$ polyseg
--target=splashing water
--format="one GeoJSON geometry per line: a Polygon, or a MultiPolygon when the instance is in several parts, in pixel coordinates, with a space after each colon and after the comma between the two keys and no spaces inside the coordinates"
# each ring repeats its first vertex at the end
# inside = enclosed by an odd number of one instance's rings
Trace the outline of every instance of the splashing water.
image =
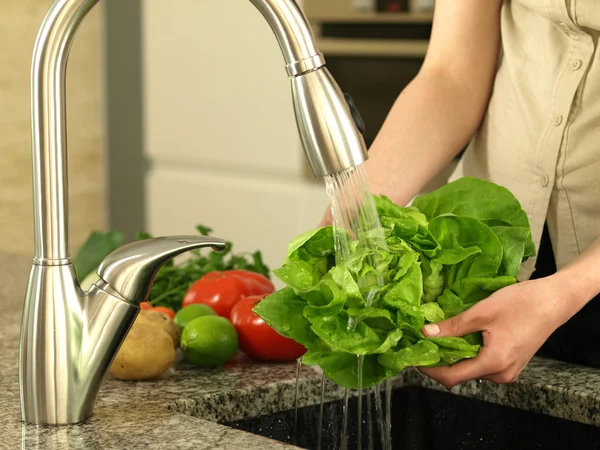
{"type": "Polygon", "coordinates": [[[325,394],[326,376],[324,372],[323,372],[321,380],[321,386],[320,407],[319,411],[318,434],[318,439],[317,450],[321,450],[322,443],[323,425],[324,401],[325,394]]]}
{"type": "Polygon", "coordinates": [[[382,449],[387,449],[392,447],[388,447],[388,440],[386,430],[385,432],[384,415],[382,402],[381,395],[381,384],[374,386],[375,401],[376,421],[378,426],[382,449]]]}
{"type": "Polygon", "coordinates": [[[298,418],[298,405],[299,383],[300,372],[302,364],[301,358],[298,358],[296,362],[296,378],[294,400],[294,413],[293,434],[292,441],[295,446],[297,444],[298,418]]]}
{"type": "Polygon", "coordinates": [[[385,428],[386,442],[387,448],[392,449],[392,439],[391,430],[392,426],[391,419],[391,413],[392,391],[392,380],[389,378],[385,380],[385,397],[386,401],[385,420],[385,428]]]}
{"type": "Polygon", "coordinates": [[[341,443],[341,447],[340,445],[341,450],[348,450],[348,419],[349,397],[349,388],[344,388],[344,398],[342,420],[342,428],[341,443]]]}
{"type": "Polygon", "coordinates": [[[371,398],[371,390],[367,389],[366,395],[367,411],[367,415],[368,437],[368,450],[374,450],[373,429],[373,424],[371,398]]]}
{"type": "Polygon", "coordinates": [[[363,371],[364,355],[358,355],[358,365],[357,369],[358,377],[358,405],[357,410],[358,418],[357,416],[358,428],[357,449],[361,450],[362,446],[362,399],[363,391],[362,387],[363,379],[363,371]]]}
{"type": "MultiPolygon", "coordinates": [[[[363,166],[355,167],[327,177],[325,179],[327,193],[331,204],[332,220],[337,266],[346,266],[352,258],[352,251],[357,245],[367,250],[366,263],[375,268],[382,263],[380,250],[387,250],[387,245],[375,204],[363,166]]],[[[391,389],[391,384],[386,384],[386,408],[384,413],[379,387],[375,391],[375,406],[383,449],[391,450],[391,389]]],[[[379,271],[375,284],[372,279],[356,280],[364,298],[366,307],[372,306],[384,284],[383,276],[379,271]]],[[[358,449],[362,443],[362,381],[363,355],[358,355],[358,449]]],[[[342,425],[341,448],[347,450],[348,389],[345,389],[342,425]]],[[[354,331],[358,324],[358,319],[350,317],[348,321],[348,331],[354,331]]],[[[371,422],[369,418],[369,448],[372,448],[371,422]]],[[[370,417],[370,394],[368,390],[368,414],[370,417]]]]}
{"type": "Polygon", "coordinates": [[[327,193],[330,201],[333,221],[337,265],[343,265],[350,258],[350,239],[359,239],[362,245],[375,250],[377,245],[386,246],[383,234],[369,233],[370,230],[381,230],[381,224],[363,166],[361,165],[326,177],[325,180],[327,193]]]}
{"type": "MultiPolygon", "coordinates": [[[[351,252],[353,245],[357,244],[368,251],[367,263],[373,267],[378,265],[381,252],[376,250],[386,249],[387,247],[381,224],[363,166],[359,165],[336,174],[325,177],[327,194],[330,200],[334,233],[334,239],[336,255],[336,265],[341,266],[347,265],[352,256],[351,252]]],[[[379,275],[376,286],[372,284],[372,280],[356,280],[359,287],[367,285],[369,289],[363,293],[367,307],[372,305],[379,291],[384,285],[383,277],[379,275]]],[[[356,319],[350,318],[348,325],[349,331],[354,331],[357,325],[356,319]]]]}

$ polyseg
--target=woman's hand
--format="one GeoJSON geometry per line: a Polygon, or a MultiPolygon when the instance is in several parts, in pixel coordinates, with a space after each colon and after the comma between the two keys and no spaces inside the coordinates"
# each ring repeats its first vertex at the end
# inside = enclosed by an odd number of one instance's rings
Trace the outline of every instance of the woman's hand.
{"type": "Polygon", "coordinates": [[[421,372],[439,382],[448,389],[466,381],[476,379],[485,379],[498,383],[509,383],[514,382],[533,356],[555,329],[562,325],[583,306],[571,299],[572,293],[568,286],[561,278],[554,275],[546,278],[520,283],[503,288],[463,313],[439,323],[426,325],[423,331],[427,337],[464,336],[472,332],[481,331],[483,335],[484,345],[480,354],[475,358],[463,361],[447,367],[419,368],[421,372]]]}

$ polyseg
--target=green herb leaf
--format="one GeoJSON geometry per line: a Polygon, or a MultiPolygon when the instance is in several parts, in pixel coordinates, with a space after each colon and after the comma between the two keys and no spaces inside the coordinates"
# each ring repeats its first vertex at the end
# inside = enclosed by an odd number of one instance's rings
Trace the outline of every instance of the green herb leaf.
{"type": "Polygon", "coordinates": [[[74,265],[78,278],[82,280],[97,269],[103,259],[113,251],[122,245],[125,239],[125,234],[115,230],[104,233],[98,232],[92,232],[74,258],[74,265]]]}
{"type": "Polygon", "coordinates": [[[208,236],[212,233],[213,229],[203,225],[197,225],[196,228],[200,235],[201,234],[203,236],[208,236]]]}

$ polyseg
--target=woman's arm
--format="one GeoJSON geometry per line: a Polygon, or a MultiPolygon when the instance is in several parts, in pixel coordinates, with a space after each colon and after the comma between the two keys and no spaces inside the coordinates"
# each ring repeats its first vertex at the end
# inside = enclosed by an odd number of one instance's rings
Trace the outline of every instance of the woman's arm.
{"type": "MultiPolygon", "coordinates": [[[[501,0],[437,0],[429,48],[420,72],[398,97],[369,152],[370,157],[365,166],[373,193],[386,195],[399,204],[405,204],[434,176],[440,171],[463,149],[477,129],[484,116],[492,89],[498,59],[500,40],[500,12],[501,0]]],[[[325,217],[323,223],[329,223],[329,218],[325,217]]]]}
{"type": "Polygon", "coordinates": [[[497,67],[500,43],[500,0],[489,1],[473,0],[439,0],[436,4],[431,40],[422,68],[416,77],[399,96],[369,152],[370,157],[365,166],[373,193],[388,195],[396,204],[406,204],[427,182],[444,168],[465,146],[478,128],[485,114],[490,96],[497,67]]]}

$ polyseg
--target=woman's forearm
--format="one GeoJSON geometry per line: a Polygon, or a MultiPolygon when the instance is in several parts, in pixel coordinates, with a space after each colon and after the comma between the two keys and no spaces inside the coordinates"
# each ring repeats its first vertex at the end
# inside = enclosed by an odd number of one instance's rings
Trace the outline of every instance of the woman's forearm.
{"type": "Polygon", "coordinates": [[[365,165],[372,191],[376,194],[385,194],[398,204],[406,204],[427,182],[444,168],[466,145],[477,129],[483,117],[490,93],[483,88],[476,92],[463,81],[456,81],[442,73],[420,73],[401,94],[394,105],[369,152],[369,159],[365,165]]]}
{"type": "MultiPolygon", "coordinates": [[[[365,165],[371,189],[375,194],[385,194],[398,204],[405,204],[434,176],[441,170],[464,148],[479,126],[485,114],[491,93],[497,66],[500,43],[500,18],[501,0],[437,0],[435,10],[432,32],[427,53],[420,73],[402,92],[396,101],[369,152],[369,159],[365,165]]],[[[322,220],[321,225],[330,224],[330,210],[322,220]]]]}
{"type": "Polygon", "coordinates": [[[585,305],[589,301],[600,293],[600,237],[581,255],[565,267],[557,272],[555,276],[557,280],[560,280],[561,284],[566,287],[565,292],[567,292],[569,297],[566,301],[570,301],[573,307],[573,314],[585,305]]]}

